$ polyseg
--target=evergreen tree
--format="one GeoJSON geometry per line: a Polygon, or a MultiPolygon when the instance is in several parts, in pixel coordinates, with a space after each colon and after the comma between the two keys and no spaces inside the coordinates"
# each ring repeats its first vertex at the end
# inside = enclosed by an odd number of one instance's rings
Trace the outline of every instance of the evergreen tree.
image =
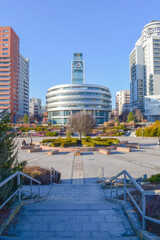
{"type": "Polygon", "coordinates": [[[6,111],[4,111],[0,113],[0,182],[5,178],[11,174],[12,170],[16,165],[18,162],[17,158],[18,150],[16,150],[17,144],[15,140],[15,134],[13,130],[12,132],[12,129],[9,124],[10,122],[10,114],[6,111]]]}
{"type": "Polygon", "coordinates": [[[127,118],[127,122],[130,122],[135,120],[135,118],[133,112],[132,111],[128,114],[127,118]]]}
{"type": "MultiPolygon", "coordinates": [[[[6,111],[4,111],[0,113],[0,182],[7,178],[7,177],[13,173],[18,170],[22,170],[25,165],[26,165],[26,161],[21,162],[23,163],[18,164],[18,151],[17,147],[18,143],[16,143],[15,133],[12,128],[9,124],[10,122],[10,114],[6,111]]],[[[0,203],[4,202],[15,190],[17,187],[17,182],[16,178],[11,180],[6,184],[2,187],[0,189],[0,203]]]]}
{"type": "Polygon", "coordinates": [[[26,113],[23,118],[23,123],[27,124],[29,120],[28,115],[26,113]]]}

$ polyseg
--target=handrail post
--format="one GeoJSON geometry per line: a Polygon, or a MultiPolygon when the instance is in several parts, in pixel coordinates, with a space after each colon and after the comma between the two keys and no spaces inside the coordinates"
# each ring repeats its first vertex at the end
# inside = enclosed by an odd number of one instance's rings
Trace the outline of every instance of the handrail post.
{"type": "Polygon", "coordinates": [[[38,188],[39,200],[40,198],[40,184],[38,184],[38,188]]]}
{"type": "Polygon", "coordinates": [[[117,177],[116,179],[116,200],[118,197],[118,192],[117,181],[117,177]]]}
{"type": "Polygon", "coordinates": [[[18,192],[18,201],[21,202],[21,197],[20,184],[20,172],[18,170],[17,178],[18,192]]]}
{"type": "Polygon", "coordinates": [[[30,179],[30,185],[31,197],[32,201],[33,200],[33,196],[32,185],[32,179],[30,179]]]}
{"type": "Polygon", "coordinates": [[[146,213],[146,195],[145,197],[144,193],[142,193],[142,229],[145,230],[146,228],[146,221],[145,217],[146,213]]]}
{"type": "Polygon", "coordinates": [[[126,173],[124,173],[124,201],[126,201],[126,173]]]}
{"type": "Polygon", "coordinates": [[[111,184],[110,190],[111,188],[111,199],[112,197],[112,179],[111,177],[110,186],[111,184]]]}
{"type": "Polygon", "coordinates": [[[50,184],[52,184],[53,172],[53,166],[50,170],[50,184]]]}

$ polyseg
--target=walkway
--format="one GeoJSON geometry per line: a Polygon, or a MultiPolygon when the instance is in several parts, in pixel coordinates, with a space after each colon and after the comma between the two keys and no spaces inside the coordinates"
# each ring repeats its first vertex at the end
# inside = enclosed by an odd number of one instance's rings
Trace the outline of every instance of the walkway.
{"type": "Polygon", "coordinates": [[[46,200],[42,202],[32,204],[24,205],[18,214],[4,234],[11,237],[0,237],[0,239],[21,240],[52,240],[78,240],[82,239],[87,240],[95,239],[118,240],[138,240],[133,231],[125,215],[122,210],[120,205],[109,202],[105,200],[105,196],[103,191],[99,185],[63,184],[61,185],[53,185],[53,186],[46,200]]]}

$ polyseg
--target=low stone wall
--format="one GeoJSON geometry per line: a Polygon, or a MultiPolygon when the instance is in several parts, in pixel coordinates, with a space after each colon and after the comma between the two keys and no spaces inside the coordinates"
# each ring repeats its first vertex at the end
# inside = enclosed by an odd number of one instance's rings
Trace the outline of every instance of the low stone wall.
{"type": "Polygon", "coordinates": [[[93,151],[98,151],[103,148],[103,149],[110,150],[114,150],[120,145],[111,146],[101,147],[103,146],[99,147],[65,147],[67,148],[60,147],[53,147],[45,146],[41,144],[40,143],[40,148],[41,146],[42,150],[50,150],[50,151],[54,149],[59,150],[59,152],[73,152],[78,151],[82,152],[93,151]]]}

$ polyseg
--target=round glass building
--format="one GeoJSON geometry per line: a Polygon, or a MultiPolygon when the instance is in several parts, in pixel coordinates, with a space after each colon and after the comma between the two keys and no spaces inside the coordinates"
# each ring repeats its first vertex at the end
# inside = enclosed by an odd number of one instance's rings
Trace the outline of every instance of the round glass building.
{"type": "Polygon", "coordinates": [[[106,87],[90,84],[66,84],[62,85],[59,85],[49,88],[46,96],[47,100],[47,104],[48,120],[54,124],[62,124],[62,125],[67,123],[69,117],[77,112],[81,111],[85,111],[90,114],[95,118],[97,124],[101,124],[108,120],[108,115],[111,110],[111,95],[109,89],[106,87]]]}
{"type": "Polygon", "coordinates": [[[74,53],[74,58],[72,62],[72,84],[59,85],[49,88],[46,96],[47,100],[47,104],[48,120],[54,124],[60,124],[62,125],[67,124],[68,118],[74,114],[80,111],[85,111],[90,114],[95,118],[97,124],[103,123],[108,120],[108,114],[111,110],[111,95],[109,89],[105,87],[97,85],[85,84],[85,63],[83,59],[83,53],[74,53]]]}

